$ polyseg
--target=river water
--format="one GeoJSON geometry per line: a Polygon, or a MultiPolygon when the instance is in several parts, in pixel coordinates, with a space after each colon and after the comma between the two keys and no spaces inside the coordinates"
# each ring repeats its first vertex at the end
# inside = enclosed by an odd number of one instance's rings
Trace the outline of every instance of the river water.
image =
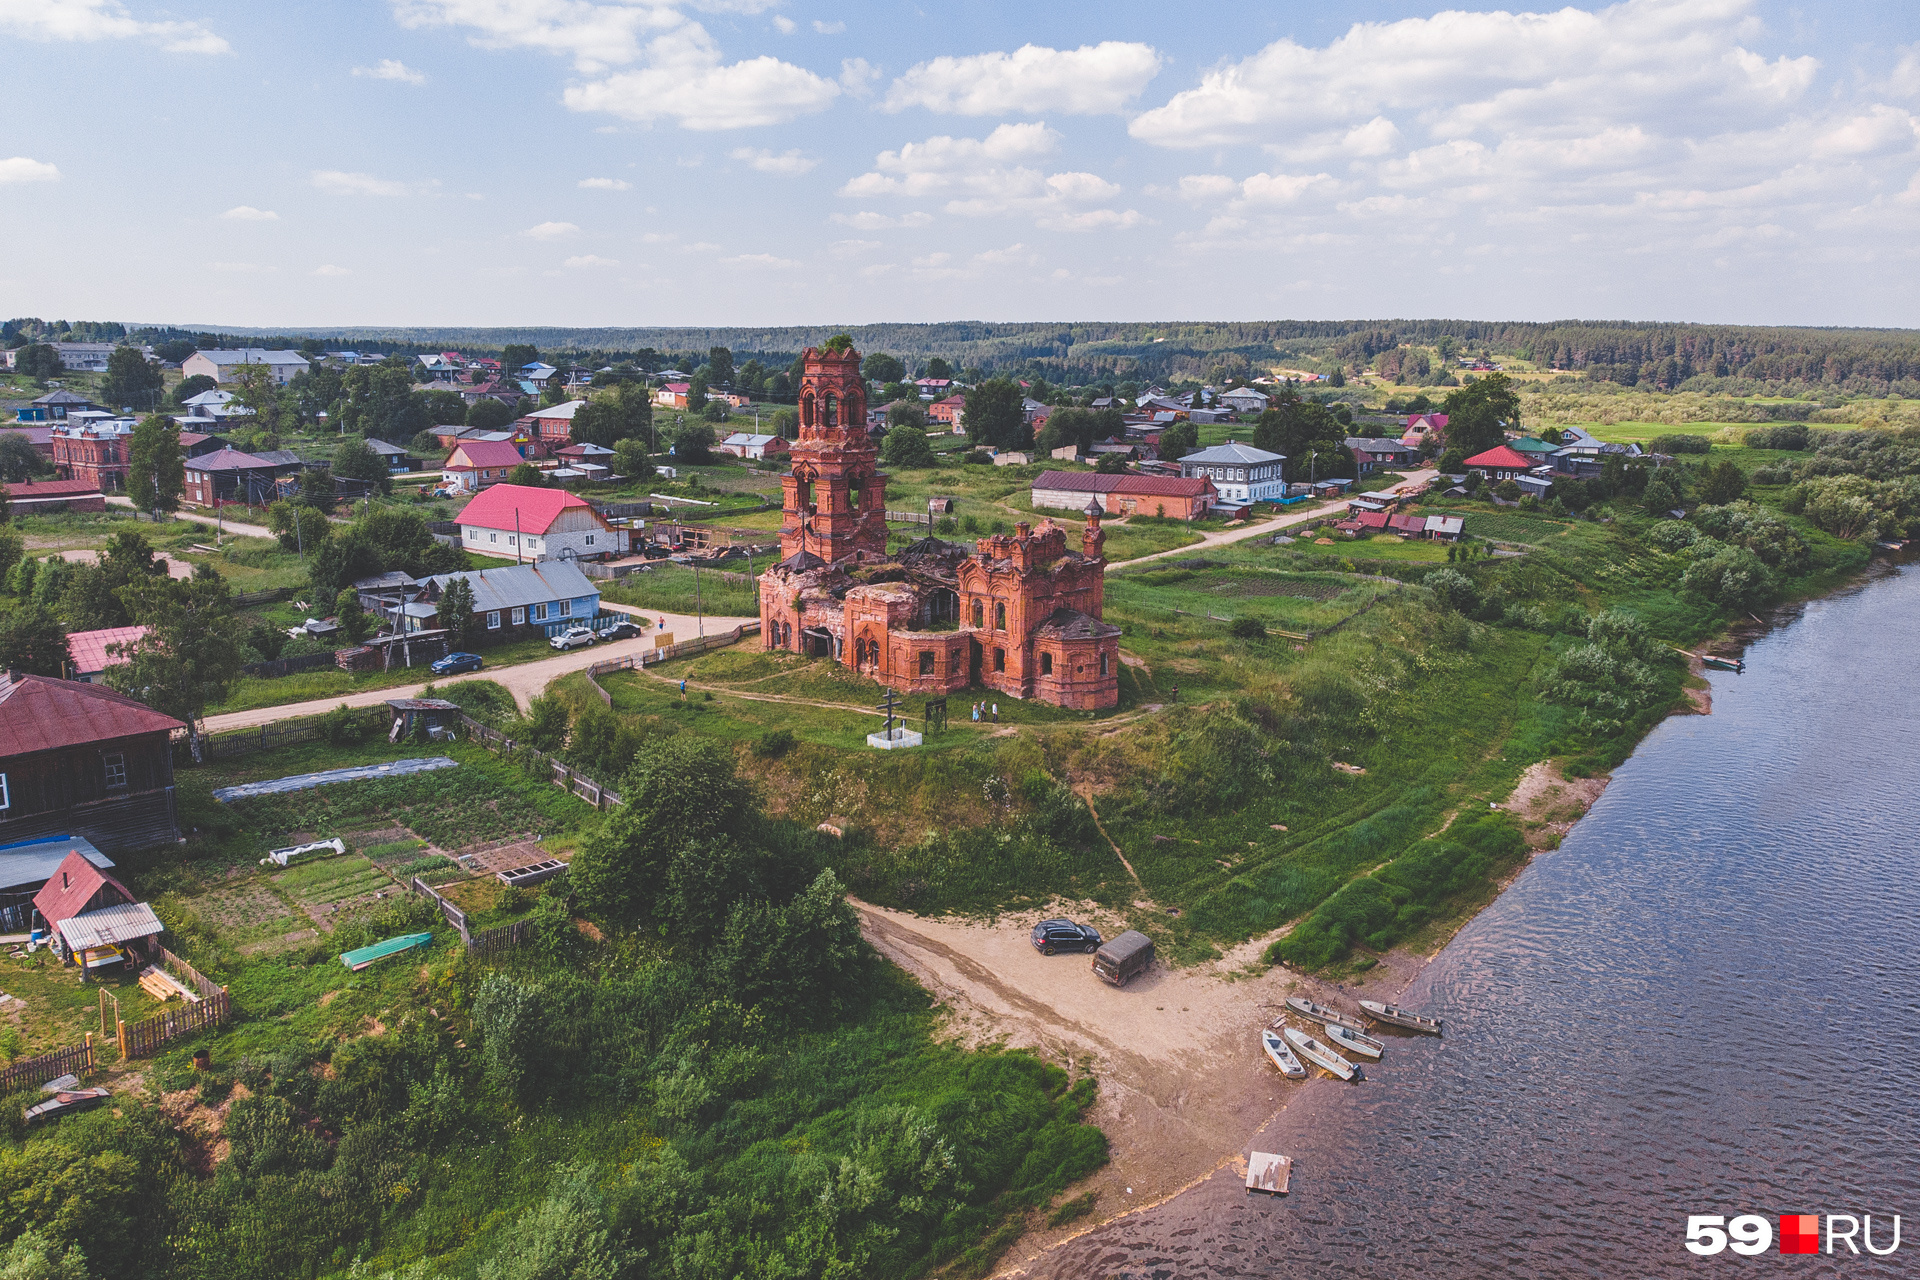
{"type": "Polygon", "coordinates": [[[1170,1280],[1223,1276],[1608,1277],[1677,1274],[1920,1275],[1920,566],[1908,565],[1816,602],[1749,644],[1746,675],[1713,673],[1713,714],[1669,718],[1649,736],[1558,851],[1543,854],[1416,979],[1401,1002],[1445,1018],[1446,1039],[1398,1038],[1357,1087],[1315,1078],[1249,1146],[1297,1158],[1291,1196],[1249,1196],[1230,1169],[1163,1205],[1090,1231],[1029,1265],[1028,1276],[1170,1280]],[[1872,1213],[1879,1248],[1901,1215],[1901,1249],[1890,1258],[1782,1256],[1694,1258],[1683,1246],[1688,1214],[1872,1213]]]}

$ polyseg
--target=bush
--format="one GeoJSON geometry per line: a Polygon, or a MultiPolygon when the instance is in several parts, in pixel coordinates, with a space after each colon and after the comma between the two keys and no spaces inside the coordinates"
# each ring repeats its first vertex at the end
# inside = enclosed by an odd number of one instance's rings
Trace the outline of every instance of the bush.
{"type": "Polygon", "coordinates": [[[1228,627],[1228,633],[1236,638],[1245,639],[1264,639],[1267,634],[1266,628],[1259,618],[1252,617],[1242,617],[1234,620],[1228,627]]]}
{"type": "Polygon", "coordinates": [[[1648,541],[1666,552],[1674,552],[1692,545],[1700,536],[1699,530],[1685,521],[1667,519],[1659,522],[1646,535],[1648,541]]]}
{"type": "Polygon", "coordinates": [[[1752,428],[1746,434],[1744,442],[1747,448],[1791,451],[1804,451],[1809,445],[1809,431],[1804,423],[1788,423],[1776,426],[1752,428]]]}
{"type": "Polygon", "coordinates": [[[1475,609],[1479,601],[1478,588],[1472,579],[1456,570],[1440,569],[1428,574],[1422,581],[1424,585],[1434,592],[1437,602],[1444,608],[1468,614],[1475,609]]]}
{"type": "Polygon", "coordinates": [[[798,742],[796,735],[790,730],[784,728],[770,731],[761,735],[754,743],[752,748],[755,755],[766,759],[777,759],[788,753],[798,742]]]}
{"type": "Polygon", "coordinates": [[[1656,437],[1649,443],[1649,450],[1654,453],[1670,455],[1689,454],[1708,454],[1711,449],[1711,440],[1707,436],[1695,434],[1669,434],[1656,437]]]}
{"type": "Polygon", "coordinates": [[[975,449],[965,455],[962,460],[964,464],[983,465],[991,465],[993,461],[993,456],[983,449],[975,449]]]}
{"type": "Polygon", "coordinates": [[[322,735],[329,745],[338,747],[358,744],[364,737],[364,712],[356,712],[343,703],[333,710],[326,713],[319,719],[322,735]]]}

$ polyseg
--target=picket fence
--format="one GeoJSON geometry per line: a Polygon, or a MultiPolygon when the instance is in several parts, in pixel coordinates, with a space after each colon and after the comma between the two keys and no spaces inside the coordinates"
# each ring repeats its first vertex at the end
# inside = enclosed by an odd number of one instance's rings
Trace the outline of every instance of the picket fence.
{"type": "Polygon", "coordinates": [[[214,994],[177,1009],[168,1009],[147,1019],[131,1024],[121,1021],[117,1023],[118,1047],[123,1060],[151,1056],[173,1041],[225,1023],[231,1015],[231,997],[225,990],[217,990],[214,994]]]}
{"type": "Polygon", "coordinates": [[[66,1074],[84,1077],[97,1069],[92,1036],[89,1032],[83,1044],[58,1050],[29,1059],[19,1060],[0,1070],[0,1094],[40,1084],[66,1074]]]}

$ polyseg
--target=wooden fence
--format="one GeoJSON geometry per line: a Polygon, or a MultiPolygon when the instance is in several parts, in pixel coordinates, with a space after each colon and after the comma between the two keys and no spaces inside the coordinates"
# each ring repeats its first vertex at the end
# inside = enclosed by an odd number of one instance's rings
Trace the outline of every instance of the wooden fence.
{"type": "Polygon", "coordinates": [[[173,971],[175,975],[190,983],[204,999],[225,991],[224,987],[207,978],[193,966],[163,946],[160,950],[163,965],[173,971]]]}
{"type": "Polygon", "coordinates": [[[243,608],[258,604],[273,603],[290,598],[294,593],[294,588],[285,587],[235,594],[232,598],[232,605],[243,608]]]}
{"type": "Polygon", "coordinates": [[[151,1056],[173,1041],[225,1023],[231,1015],[231,997],[225,990],[217,989],[211,995],[177,1009],[169,1009],[137,1023],[117,1022],[118,1047],[123,1060],[151,1056]]]}
{"type": "MultiPolygon", "coordinates": [[[[318,717],[270,724],[203,737],[201,745],[203,761],[210,761],[318,739],[323,733],[318,717]]],[[[382,705],[378,707],[355,709],[365,716],[364,732],[384,734],[390,722],[390,710],[382,705]]],[[[174,740],[176,765],[183,763],[181,755],[186,749],[187,736],[184,730],[176,733],[174,740]]]]}
{"type": "Polygon", "coordinates": [[[336,650],[321,652],[248,664],[242,667],[242,673],[267,678],[279,678],[302,671],[333,667],[337,665],[336,650]]]}
{"type": "Polygon", "coordinates": [[[466,913],[450,901],[441,895],[421,878],[417,876],[411,879],[409,886],[413,891],[423,894],[433,900],[448,923],[458,931],[464,943],[471,943],[471,936],[466,913]]]}
{"type": "MultiPolygon", "coordinates": [[[[602,786],[586,775],[524,744],[520,743],[462,713],[460,718],[474,741],[497,753],[511,753],[517,749],[529,751],[549,765],[554,784],[601,809],[609,809],[624,802],[618,793],[602,786]]],[[[596,664],[613,667],[618,663],[596,664]]]]}
{"type": "Polygon", "coordinates": [[[474,958],[483,959],[500,954],[525,944],[534,934],[534,920],[522,920],[474,935],[466,940],[467,953],[474,958]]]}
{"type": "Polygon", "coordinates": [[[30,1059],[18,1060],[0,1071],[0,1094],[32,1086],[69,1074],[84,1077],[96,1069],[93,1039],[89,1032],[83,1044],[62,1049],[30,1059]]]}

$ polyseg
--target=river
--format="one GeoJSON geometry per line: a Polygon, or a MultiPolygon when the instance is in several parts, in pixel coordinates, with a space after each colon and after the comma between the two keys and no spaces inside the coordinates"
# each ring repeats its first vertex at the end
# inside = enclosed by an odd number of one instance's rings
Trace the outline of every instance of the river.
{"type": "Polygon", "coordinates": [[[1670,717],[1648,737],[1557,851],[1543,854],[1415,979],[1402,1002],[1445,1018],[1446,1039],[1398,1038],[1357,1087],[1315,1078],[1248,1147],[1296,1157],[1291,1196],[1248,1196],[1230,1168],[1163,1205],[1101,1226],[1028,1264],[1026,1276],[1149,1280],[1282,1275],[1609,1277],[1681,1273],[1920,1274],[1920,672],[1920,566],[1907,565],[1810,604],[1749,644],[1745,675],[1714,673],[1712,715],[1670,717]],[[1901,1250],[1892,1256],[1782,1257],[1693,1257],[1683,1246],[1689,1214],[1870,1213],[1882,1249],[1895,1213],[1902,1217],[1901,1250]]]}

